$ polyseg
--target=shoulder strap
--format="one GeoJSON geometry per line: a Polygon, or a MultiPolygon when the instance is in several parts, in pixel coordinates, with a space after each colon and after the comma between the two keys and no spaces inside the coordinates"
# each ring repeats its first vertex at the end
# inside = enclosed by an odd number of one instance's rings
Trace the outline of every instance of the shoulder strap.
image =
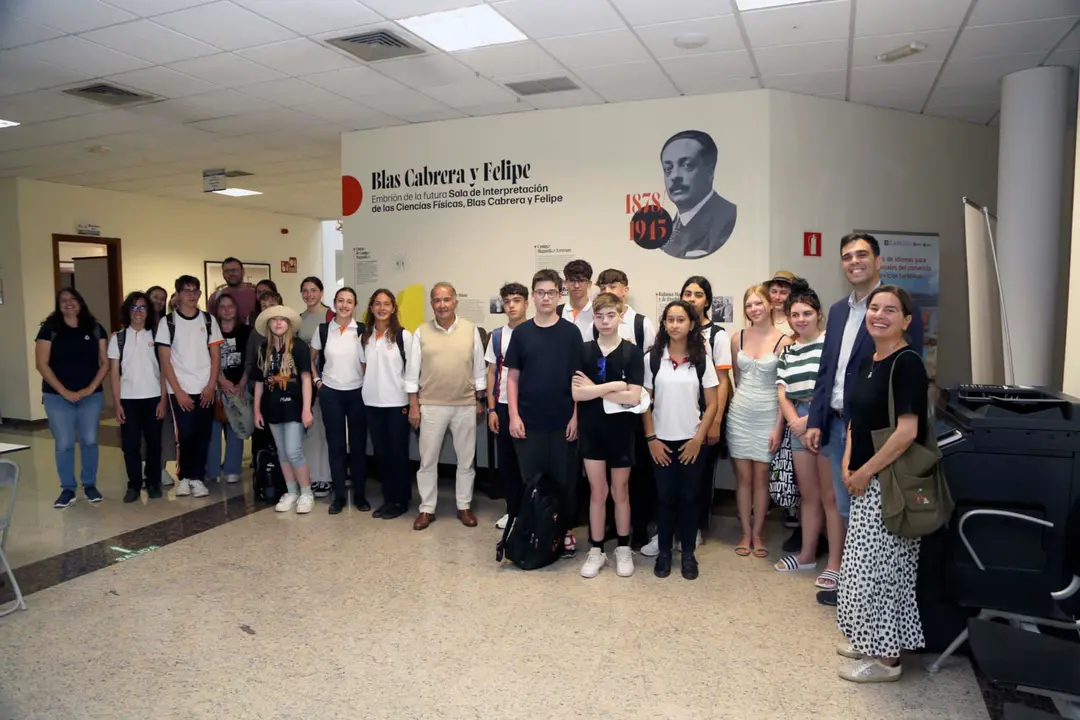
{"type": "Polygon", "coordinates": [[[633,347],[629,341],[627,341],[620,344],[621,352],[621,357],[623,368],[623,378],[625,381],[626,374],[626,370],[630,364],[632,357],[633,347]]]}
{"type": "Polygon", "coordinates": [[[402,371],[404,375],[406,364],[407,366],[406,351],[403,336],[403,330],[400,328],[396,335],[396,342],[402,362],[402,371]]]}
{"type": "Polygon", "coordinates": [[[599,334],[598,327],[597,329],[594,323],[592,330],[592,336],[594,341],[598,340],[599,338],[599,334]]]}
{"type": "Polygon", "coordinates": [[[662,359],[662,348],[653,347],[649,354],[649,362],[650,370],[653,378],[654,390],[656,385],[655,378],[659,371],[662,359]]]}
{"type": "Polygon", "coordinates": [[[741,330],[740,332],[739,339],[739,349],[741,350],[743,349],[744,341],[745,330],[741,330]]]}
{"type": "Polygon", "coordinates": [[[332,308],[326,308],[325,321],[328,323],[333,320],[335,316],[335,312],[332,308]]]}
{"type": "Polygon", "coordinates": [[[565,303],[562,303],[556,306],[556,315],[560,318],[562,317],[564,309],[565,309],[565,303]]]}
{"type": "Polygon", "coordinates": [[[503,327],[501,326],[494,329],[491,335],[492,350],[496,359],[496,364],[494,378],[495,386],[493,392],[493,397],[497,405],[499,401],[501,393],[501,374],[504,360],[502,351],[501,342],[503,327]]]}
{"type": "Polygon", "coordinates": [[[170,346],[175,336],[175,320],[173,312],[169,312],[166,316],[166,322],[169,333],[169,338],[170,346]]]}
{"type": "Polygon", "coordinates": [[[774,346],[773,350],[773,354],[776,354],[777,351],[784,339],[787,336],[782,333],[780,338],[779,338],[774,346]]]}
{"type": "Polygon", "coordinates": [[[207,312],[201,311],[204,319],[208,345],[211,340],[212,316],[207,312]]]}
{"type": "MultiPolygon", "coordinates": [[[[894,432],[896,428],[895,403],[895,393],[893,383],[893,377],[895,372],[895,368],[901,357],[909,353],[909,352],[918,355],[914,350],[907,348],[898,354],[894,360],[890,368],[889,385],[888,412],[889,416],[890,427],[894,432]]],[[[919,358],[921,362],[921,356],[919,358]]]]}
{"type": "Polygon", "coordinates": [[[318,330],[320,341],[320,353],[324,353],[328,339],[328,334],[329,322],[325,322],[319,324],[318,330]]]}
{"type": "Polygon", "coordinates": [[[122,377],[123,371],[123,364],[124,350],[126,342],[126,328],[123,328],[115,334],[118,347],[118,367],[119,373],[122,377]]]}
{"type": "Polygon", "coordinates": [[[634,319],[634,333],[635,343],[639,348],[643,348],[644,344],[644,322],[645,318],[643,314],[637,313],[634,319]]]}

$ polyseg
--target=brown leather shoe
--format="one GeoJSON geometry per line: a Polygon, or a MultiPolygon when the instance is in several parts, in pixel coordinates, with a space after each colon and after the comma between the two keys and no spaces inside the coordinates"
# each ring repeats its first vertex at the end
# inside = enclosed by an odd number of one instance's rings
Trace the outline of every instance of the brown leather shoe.
{"type": "Polygon", "coordinates": [[[476,527],[478,523],[477,519],[473,512],[469,509],[465,509],[458,512],[458,516],[463,525],[467,527],[476,527]]]}
{"type": "Polygon", "coordinates": [[[436,516],[432,513],[420,512],[415,520],[413,524],[413,529],[418,531],[427,529],[436,519],[436,516]]]}

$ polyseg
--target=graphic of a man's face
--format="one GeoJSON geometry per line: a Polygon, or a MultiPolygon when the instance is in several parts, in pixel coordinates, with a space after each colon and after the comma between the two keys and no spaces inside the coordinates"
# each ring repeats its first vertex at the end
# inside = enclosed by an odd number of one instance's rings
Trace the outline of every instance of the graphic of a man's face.
{"type": "Polygon", "coordinates": [[[680,211],[688,211],[698,204],[712,191],[715,168],[706,163],[702,155],[703,147],[698,141],[690,138],[680,138],[669,143],[662,151],[661,159],[667,193],[680,211]]]}

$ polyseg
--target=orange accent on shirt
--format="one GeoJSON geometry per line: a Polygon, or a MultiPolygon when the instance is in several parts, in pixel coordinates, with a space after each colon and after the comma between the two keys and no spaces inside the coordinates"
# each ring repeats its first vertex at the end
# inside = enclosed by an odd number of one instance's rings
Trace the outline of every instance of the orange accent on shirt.
{"type": "Polygon", "coordinates": [[[338,325],[339,332],[339,336],[344,334],[345,332],[348,328],[348,326],[342,326],[338,325]]]}
{"type": "Polygon", "coordinates": [[[376,331],[375,333],[375,337],[376,341],[380,340],[386,335],[386,331],[382,331],[382,332],[376,331]]]}
{"type": "Polygon", "coordinates": [[[580,311],[576,309],[571,308],[571,311],[575,323],[580,311]]]}

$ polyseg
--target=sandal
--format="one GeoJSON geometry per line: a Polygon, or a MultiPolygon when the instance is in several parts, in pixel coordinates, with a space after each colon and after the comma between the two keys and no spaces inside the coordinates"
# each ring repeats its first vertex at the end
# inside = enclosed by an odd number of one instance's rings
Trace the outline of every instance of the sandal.
{"type": "Polygon", "coordinates": [[[755,547],[752,553],[755,558],[759,558],[763,559],[769,556],[769,550],[765,547],[755,547]]]}
{"type": "Polygon", "coordinates": [[[800,563],[795,555],[789,555],[782,558],[779,562],[775,564],[774,569],[778,572],[802,572],[811,571],[816,569],[816,562],[806,563],[800,563]]]}
{"type": "Polygon", "coordinates": [[[838,571],[825,569],[818,577],[815,582],[815,586],[823,590],[830,591],[836,591],[838,586],[840,575],[838,571]]]}
{"type": "Polygon", "coordinates": [[[734,549],[735,554],[741,557],[747,557],[751,555],[751,548],[747,546],[736,546],[734,549]]]}

